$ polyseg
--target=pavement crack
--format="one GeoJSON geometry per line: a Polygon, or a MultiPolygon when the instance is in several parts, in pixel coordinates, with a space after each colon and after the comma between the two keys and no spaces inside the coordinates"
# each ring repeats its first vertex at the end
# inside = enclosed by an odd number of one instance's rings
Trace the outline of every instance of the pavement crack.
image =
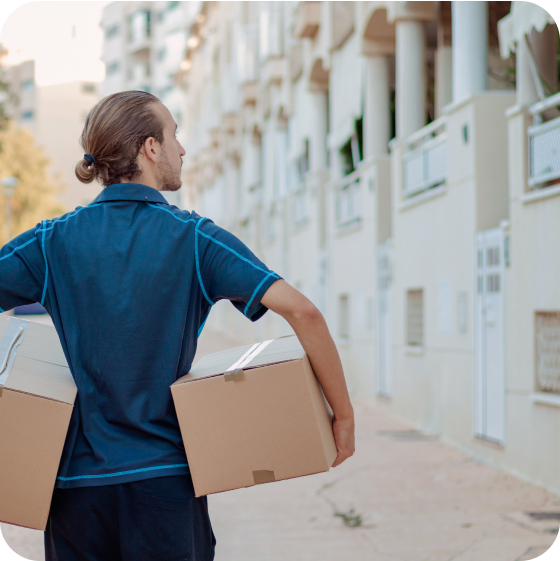
{"type": "Polygon", "coordinates": [[[446,561],[451,561],[456,559],[461,555],[464,553],[474,545],[478,540],[474,540],[473,542],[455,554],[446,561]]]}

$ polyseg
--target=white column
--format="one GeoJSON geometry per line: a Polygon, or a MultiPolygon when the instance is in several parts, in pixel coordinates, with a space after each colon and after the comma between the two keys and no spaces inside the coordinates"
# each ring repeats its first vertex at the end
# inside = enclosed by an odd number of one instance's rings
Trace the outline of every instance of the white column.
{"type": "Polygon", "coordinates": [[[387,56],[369,56],[365,58],[365,68],[366,76],[363,130],[364,138],[364,150],[366,158],[388,153],[388,143],[390,139],[390,97],[389,66],[387,56]]]}
{"type": "Polygon", "coordinates": [[[517,44],[516,55],[516,83],[517,105],[530,105],[538,101],[539,97],[535,83],[534,77],[531,68],[530,55],[525,35],[517,44]]]}
{"type": "Polygon", "coordinates": [[[452,102],[453,98],[452,75],[452,48],[448,46],[441,46],[436,49],[435,56],[435,112],[436,118],[440,117],[445,106],[452,102]]]}
{"type": "Polygon", "coordinates": [[[487,89],[488,16],[488,5],[486,1],[462,1],[452,1],[453,85],[453,102],[457,103],[477,93],[487,89]]]}
{"type": "Polygon", "coordinates": [[[327,96],[326,92],[310,91],[310,122],[311,128],[310,151],[310,170],[314,172],[327,169],[327,141],[328,109],[327,96]]]}
{"type": "Polygon", "coordinates": [[[422,21],[404,20],[397,20],[396,25],[396,119],[397,137],[402,140],[423,127],[426,123],[426,77],[425,38],[424,25],[422,21]]]}

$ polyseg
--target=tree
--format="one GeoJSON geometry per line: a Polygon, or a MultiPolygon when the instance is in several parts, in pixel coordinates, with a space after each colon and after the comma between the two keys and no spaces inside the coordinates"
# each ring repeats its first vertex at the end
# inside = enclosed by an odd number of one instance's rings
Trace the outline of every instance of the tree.
{"type": "MultiPolygon", "coordinates": [[[[12,198],[12,238],[24,231],[33,227],[43,219],[50,218],[64,213],[65,209],[63,204],[56,199],[56,195],[64,190],[64,186],[56,183],[50,175],[48,169],[50,162],[43,149],[37,146],[31,132],[23,128],[19,128],[12,122],[8,122],[4,129],[0,131],[0,178],[11,177],[17,178],[19,182],[12,198]]],[[[6,197],[0,189],[0,222],[3,226],[3,240],[7,238],[4,216],[6,211],[6,197]]]]}

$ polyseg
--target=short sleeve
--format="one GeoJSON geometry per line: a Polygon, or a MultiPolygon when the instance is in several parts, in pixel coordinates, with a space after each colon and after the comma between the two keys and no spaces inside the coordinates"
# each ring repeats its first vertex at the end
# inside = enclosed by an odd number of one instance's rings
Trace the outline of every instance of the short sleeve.
{"type": "Polygon", "coordinates": [[[20,235],[0,249],[0,312],[9,310],[18,306],[42,301],[43,286],[46,272],[45,260],[40,246],[40,242],[35,233],[35,228],[20,235]]]}
{"type": "Polygon", "coordinates": [[[202,292],[206,300],[212,305],[222,299],[227,299],[250,320],[255,321],[267,312],[267,308],[260,303],[263,296],[270,286],[277,280],[281,278],[278,274],[268,268],[253,254],[249,248],[234,235],[214,224],[211,220],[204,218],[199,218],[195,230],[195,252],[198,276],[202,292]]]}

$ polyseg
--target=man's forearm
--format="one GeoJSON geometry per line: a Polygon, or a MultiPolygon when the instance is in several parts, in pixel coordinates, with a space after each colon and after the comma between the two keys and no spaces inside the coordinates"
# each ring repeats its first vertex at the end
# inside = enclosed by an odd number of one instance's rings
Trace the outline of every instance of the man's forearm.
{"type": "Polygon", "coordinates": [[[342,366],[336,346],[331,336],[326,323],[321,313],[315,307],[315,310],[293,314],[287,314],[285,318],[293,329],[305,350],[315,373],[320,383],[326,398],[333,411],[335,418],[340,420],[353,417],[353,410],[348,393],[342,366]]]}

